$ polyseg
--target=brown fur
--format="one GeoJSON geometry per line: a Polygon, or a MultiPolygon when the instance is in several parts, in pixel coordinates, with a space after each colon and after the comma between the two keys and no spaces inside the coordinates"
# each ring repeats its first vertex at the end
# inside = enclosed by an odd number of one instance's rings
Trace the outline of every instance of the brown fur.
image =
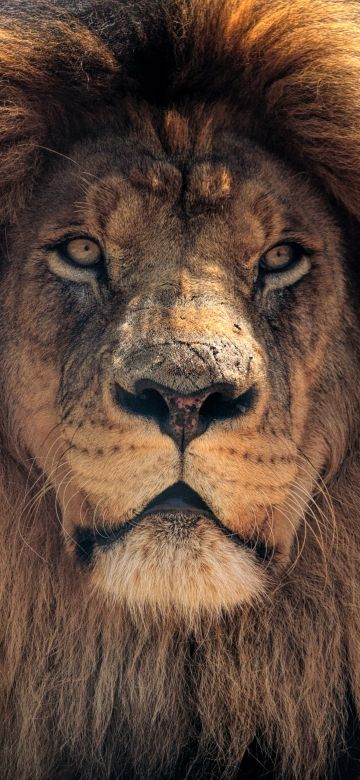
{"type": "Polygon", "coordinates": [[[359,323],[356,308],[356,237],[360,193],[359,76],[360,26],[357,4],[338,0],[143,2],[131,10],[110,1],[79,9],[75,3],[3,3],[0,15],[0,206],[3,252],[0,297],[2,344],[0,583],[0,777],[9,780],[130,777],[171,777],[179,759],[192,740],[208,777],[232,777],[254,737],[277,765],[278,776],[298,780],[331,777],[337,752],[343,745],[348,695],[360,708],[359,465],[359,323]],[[256,384],[256,404],[241,421],[218,423],[191,443],[181,458],[173,441],[150,420],[128,415],[113,402],[114,380],[130,393],[144,375],[186,394],[225,378],[241,393],[256,384]],[[106,553],[96,550],[88,568],[77,558],[76,529],[99,528],[105,532],[134,517],[155,496],[180,478],[200,493],[229,532],[269,547],[269,561],[261,565],[250,550],[238,548],[203,516],[194,528],[154,514],[106,553]],[[253,291],[258,258],[288,232],[311,251],[312,271],[288,289],[253,291]],[[64,263],[53,244],[76,230],[90,235],[107,248],[108,286],[64,263]]]}

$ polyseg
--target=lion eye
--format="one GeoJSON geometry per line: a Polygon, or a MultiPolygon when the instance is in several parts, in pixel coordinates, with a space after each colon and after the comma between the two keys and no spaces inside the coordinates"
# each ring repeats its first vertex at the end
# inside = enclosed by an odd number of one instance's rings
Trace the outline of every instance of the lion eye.
{"type": "Polygon", "coordinates": [[[275,245],[260,257],[259,268],[262,273],[259,275],[261,283],[262,289],[266,291],[280,289],[294,284],[304,277],[311,269],[310,255],[312,254],[311,250],[307,250],[302,246],[295,242],[275,245]]]}
{"type": "Polygon", "coordinates": [[[61,246],[61,250],[66,259],[68,259],[78,265],[86,267],[96,265],[102,258],[102,253],[98,244],[92,240],[84,238],[76,238],[68,241],[61,246]]]}
{"type": "Polygon", "coordinates": [[[300,254],[296,252],[294,245],[289,244],[282,244],[274,247],[263,255],[260,262],[260,266],[267,271],[278,271],[287,268],[296,258],[300,254]]]}

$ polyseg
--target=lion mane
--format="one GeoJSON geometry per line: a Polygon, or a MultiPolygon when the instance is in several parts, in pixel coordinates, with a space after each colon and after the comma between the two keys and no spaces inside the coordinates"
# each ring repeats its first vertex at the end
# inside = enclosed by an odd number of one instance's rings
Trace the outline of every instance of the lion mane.
{"type": "MultiPolygon", "coordinates": [[[[262,608],[253,603],[223,614],[206,615],[188,620],[109,604],[79,584],[60,538],[54,496],[35,464],[26,459],[11,410],[17,402],[2,389],[0,494],[0,777],[7,780],[131,778],[233,777],[246,775],[251,748],[278,777],[298,780],[330,778],[353,725],[360,707],[360,598],[359,327],[348,331],[352,357],[333,369],[335,403],[330,411],[319,396],[318,403],[332,454],[313,506],[321,536],[302,532],[298,560],[262,608]]],[[[360,14],[357,1],[341,0],[141,0],[135,3],[111,0],[2,1],[0,12],[0,216],[2,227],[2,264],[8,263],[7,232],[15,228],[49,159],[49,149],[65,155],[69,145],[107,125],[129,95],[155,105],[174,106],[186,99],[241,106],[241,132],[307,175],[326,196],[342,229],[347,249],[345,275],[351,279],[352,301],[358,294],[357,261],[360,208],[360,14]]]]}

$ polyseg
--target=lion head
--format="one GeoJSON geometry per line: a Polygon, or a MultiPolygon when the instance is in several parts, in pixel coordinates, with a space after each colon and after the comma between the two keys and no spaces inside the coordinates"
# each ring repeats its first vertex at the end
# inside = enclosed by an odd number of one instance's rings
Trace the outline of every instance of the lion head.
{"type": "Polygon", "coordinates": [[[344,739],[350,702],[358,703],[359,648],[358,517],[359,331],[357,266],[360,138],[357,123],[360,29],[354,4],[318,0],[201,2],[177,0],[173,3],[32,3],[4,4],[2,18],[0,146],[2,241],[0,304],[2,328],[2,486],[0,612],[0,662],[3,666],[1,760],[6,778],[193,777],[232,777],[252,744],[283,778],[331,778],[344,739]]]}

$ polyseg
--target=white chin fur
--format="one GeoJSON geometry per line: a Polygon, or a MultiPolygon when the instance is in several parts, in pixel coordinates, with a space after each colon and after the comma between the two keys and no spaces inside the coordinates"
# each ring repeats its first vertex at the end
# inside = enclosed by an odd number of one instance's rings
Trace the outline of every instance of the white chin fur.
{"type": "Polygon", "coordinates": [[[226,609],[255,600],[265,593],[267,578],[260,564],[256,562],[254,553],[237,545],[224,535],[206,519],[200,519],[196,526],[188,529],[182,525],[176,527],[162,518],[149,516],[120,542],[107,549],[98,549],[92,577],[93,586],[104,591],[116,600],[125,601],[128,606],[136,608],[150,607],[161,610],[176,610],[185,614],[226,609]]]}

